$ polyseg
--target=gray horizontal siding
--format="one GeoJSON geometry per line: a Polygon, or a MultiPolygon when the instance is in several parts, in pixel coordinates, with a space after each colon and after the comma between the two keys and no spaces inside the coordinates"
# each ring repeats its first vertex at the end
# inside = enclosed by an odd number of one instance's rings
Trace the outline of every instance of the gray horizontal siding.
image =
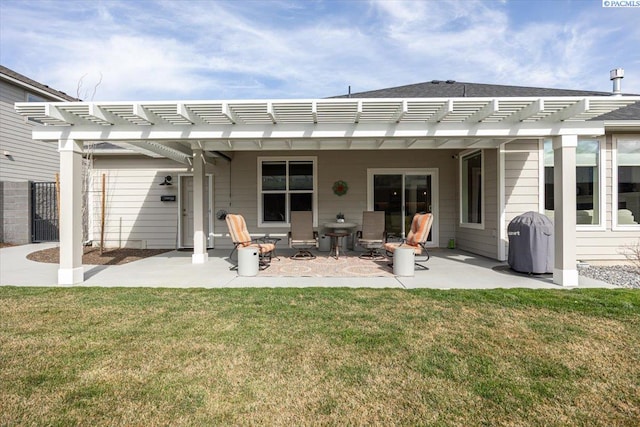
{"type": "Polygon", "coordinates": [[[46,143],[32,140],[31,135],[32,125],[14,111],[14,102],[25,102],[27,91],[0,79],[0,152],[8,152],[10,156],[0,155],[0,181],[23,181],[27,180],[40,181],[53,181],[59,169],[59,157],[56,143],[46,143]]]}
{"type": "Polygon", "coordinates": [[[458,225],[456,234],[457,246],[461,249],[491,258],[497,258],[498,226],[498,197],[497,150],[483,150],[484,156],[484,168],[483,172],[484,186],[484,210],[483,217],[484,229],[470,228],[458,225]]]}

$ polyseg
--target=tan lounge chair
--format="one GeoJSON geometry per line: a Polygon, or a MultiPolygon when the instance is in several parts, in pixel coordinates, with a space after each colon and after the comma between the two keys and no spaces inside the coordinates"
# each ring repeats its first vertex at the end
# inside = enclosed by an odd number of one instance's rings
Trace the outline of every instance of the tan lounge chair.
{"type": "Polygon", "coordinates": [[[384,259],[386,257],[378,251],[383,247],[386,240],[385,225],[385,211],[364,211],[363,213],[362,230],[357,232],[358,244],[368,251],[359,257],[374,260],[384,259]]]}
{"type": "MultiPolygon", "coordinates": [[[[275,250],[277,241],[282,240],[278,238],[252,238],[248,231],[244,217],[237,214],[227,214],[225,218],[234,247],[229,257],[233,263],[233,256],[239,247],[254,247],[258,249],[260,263],[260,267],[263,269],[269,266],[272,258],[275,257],[275,250]]],[[[237,259],[234,266],[229,269],[237,269],[237,259]]]]}
{"type": "Polygon", "coordinates": [[[308,250],[318,246],[318,232],[313,230],[313,215],[311,211],[291,211],[290,216],[290,222],[291,228],[289,234],[289,246],[299,250],[289,258],[293,259],[314,259],[317,257],[308,250]]]}
{"type": "Polygon", "coordinates": [[[419,263],[428,261],[430,256],[425,245],[433,222],[433,215],[430,213],[416,213],[412,219],[411,228],[407,236],[403,241],[397,242],[388,242],[384,244],[384,247],[388,256],[393,256],[393,252],[398,248],[412,248],[416,256],[416,260],[415,264],[420,267],[427,269],[427,267],[419,263]],[[421,260],[417,258],[420,256],[421,260]]]}

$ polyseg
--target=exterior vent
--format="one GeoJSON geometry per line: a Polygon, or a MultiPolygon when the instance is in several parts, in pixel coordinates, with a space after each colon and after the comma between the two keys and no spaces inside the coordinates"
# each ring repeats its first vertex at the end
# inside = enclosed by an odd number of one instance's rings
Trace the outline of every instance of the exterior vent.
{"type": "Polygon", "coordinates": [[[621,81],[624,77],[624,69],[620,68],[617,68],[610,71],[610,79],[613,83],[613,89],[612,94],[615,96],[619,96],[622,94],[621,89],[621,81]]]}

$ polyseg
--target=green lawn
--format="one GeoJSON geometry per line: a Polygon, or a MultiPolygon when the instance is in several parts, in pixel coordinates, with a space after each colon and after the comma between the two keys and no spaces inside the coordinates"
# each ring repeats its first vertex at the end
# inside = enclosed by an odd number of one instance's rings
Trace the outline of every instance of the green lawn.
{"type": "Polygon", "coordinates": [[[0,425],[346,425],[637,425],[640,418],[640,290],[570,290],[415,291],[359,289],[240,289],[236,290],[112,289],[84,288],[69,289],[0,287],[0,425]]]}

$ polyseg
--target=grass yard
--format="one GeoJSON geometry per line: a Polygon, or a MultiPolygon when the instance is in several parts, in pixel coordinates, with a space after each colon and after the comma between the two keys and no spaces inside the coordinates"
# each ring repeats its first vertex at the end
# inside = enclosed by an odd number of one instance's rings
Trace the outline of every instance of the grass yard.
{"type": "Polygon", "coordinates": [[[637,426],[640,419],[640,290],[571,290],[414,291],[359,289],[259,289],[211,290],[71,288],[60,289],[0,287],[0,425],[349,425],[565,425],[637,426]]]}

